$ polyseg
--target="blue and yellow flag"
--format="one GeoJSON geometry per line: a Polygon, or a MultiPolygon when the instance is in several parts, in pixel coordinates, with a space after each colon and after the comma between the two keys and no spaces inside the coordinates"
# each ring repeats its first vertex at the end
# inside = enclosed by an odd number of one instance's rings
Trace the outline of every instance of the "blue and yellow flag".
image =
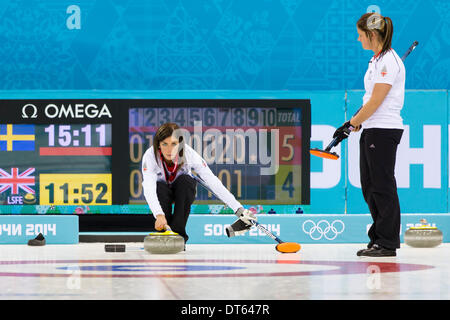
{"type": "Polygon", "coordinates": [[[8,124],[4,125],[0,125],[0,151],[35,151],[35,129],[34,125],[20,124],[8,124]]]}

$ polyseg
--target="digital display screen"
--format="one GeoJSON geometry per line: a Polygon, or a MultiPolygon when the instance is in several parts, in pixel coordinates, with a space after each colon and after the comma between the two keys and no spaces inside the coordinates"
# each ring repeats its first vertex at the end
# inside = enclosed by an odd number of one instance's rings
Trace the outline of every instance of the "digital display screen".
{"type": "MultiPolygon", "coordinates": [[[[179,125],[187,144],[197,151],[226,188],[243,204],[292,205],[309,204],[309,162],[310,100],[215,99],[195,100],[166,99],[162,100],[144,99],[86,99],[0,100],[0,214],[89,214],[150,213],[143,194],[141,165],[144,152],[152,145],[154,135],[159,126],[170,121],[179,125]]],[[[204,205],[218,202],[213,195],[198,185],[195,204],[204,205]]]]}
{"type": "MultiPolygon", "coordinates": [[[[130,186],[130,203],[144,203],[141,169],[142,153],[152,145],[154,136],[159,126],[167,122],[173,122],[179,125],[186,142],[203,157],[210,168],[228,190],[243,204],[297,204],[302,202],[302,113],[300,108],[281,108],[254,106],[242,103],[242,106],[230,107],[202,107],[168,108],[164,107],[148,108],[131,108],[129,112],[129,133],[131,174],[134,182],[130,186]]],[[[200,204],[215,197],[203,188],[197,188],[197,200],[200,204]]]]}
{"type": "Polygon", "coordinates": [[[0,197],[2,204],[74,205],[78,204],[89,205],[112,205],[112,200],[111,192],[112,188],[111,158],[112,154],[111,124],[0,124],[0,197]]]}

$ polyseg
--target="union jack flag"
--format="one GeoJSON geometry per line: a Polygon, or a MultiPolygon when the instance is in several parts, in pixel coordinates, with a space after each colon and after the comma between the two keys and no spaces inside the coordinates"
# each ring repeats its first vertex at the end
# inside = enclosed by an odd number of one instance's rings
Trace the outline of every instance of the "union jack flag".
{"type": "Polygon", "coordinates": [[[4,192],[11,188],[11,194],[19,194],[19,190],[21,189],[28,193],[35,194],[35,190],[30,187],[35,185],[35,177],[30,175],[34,173],[35,168],[29,168],[23,172],[20,173],[18,168],[11,168],[11,174],[8,173],[4,170],[0,168],[0,193],[4,192]]]}

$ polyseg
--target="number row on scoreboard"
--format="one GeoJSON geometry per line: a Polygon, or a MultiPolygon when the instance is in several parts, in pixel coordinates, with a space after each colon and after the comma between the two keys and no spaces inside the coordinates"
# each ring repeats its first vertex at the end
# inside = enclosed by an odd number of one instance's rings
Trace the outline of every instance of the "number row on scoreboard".
{"type": "Polygon", "coordinates": [[[235,108],[136,108],[130,109],[130,127],[158,127],[163,124],[169,122],[175,122],[181,127],[191,127],[196,125],[200,125],[208,127],[249,126],[260,126],[300,125],[300,109],[284,109],[251,107],[239,108],[235,108]]]}
{"type": "MultiPolygon", "coordinates": [[[[279,167],[277,174],[273,176],[265,175],[260,175],[260,168],[248,166],[244,168],[240,168],[235,166],[222,166],[212,169],[221,182],[239,201],[250,201],[254,200],[267,201],[272,201],[273,204],[280,203],[300,203],[302,183],[301,178],[301,166],[297,165],[284,165],[279,167]]],[[[130,171],[129,187],[130,185],[130,201],[142,200],[145,204],[145,199],[143,195],[142,178],[142,173],[139,168],[135,168],[130,171]]],[[[196,200],[206,200],[215,199],[212,193],[203,188],[198,188],[196,200]]]]}
{"type": "MultiPolygon", "coordinates": [[[[262,163],[262,157],[267,158],[274,153],[268,150],[279,150],[275,153],[280,157],[276,160],[282,165],[293,164],[301,164],[302,152],[301,127],[281,127],[272,129],[269,131],[276,131],[275,136],[279,139],[272,144],[273,140],[268,140],[265,136],[258,133],[246,135],[246,132],[233,133],[232,129],[222,130],[224,134],[218,134],[216,129],[214,136],[207,134],[210,129],[206,130],[199,135],[195,134],[185,136],[185,142],[196,150],[205,160],[209,165],[214,164],[241,164],[241,165],[262,163]],[[261,142],[264,137],[267,142],[265,143],[261,142]],[[214,140],[214,149],[211,145],[214,140]],[[270,146],[264,149],[270,142],[270,146]]],[[[154,132],[152,130],[145,132],[138,132],[130,133],[129,138],[129,153],[131,162],[136,163],[141,163],[143,154],[149,147],[153,145],[154,132]]],[[[246,131],[255,131],[252,127],[246,131]]],[[[269,164],[265,160],[264,164],[269,164]]]]}

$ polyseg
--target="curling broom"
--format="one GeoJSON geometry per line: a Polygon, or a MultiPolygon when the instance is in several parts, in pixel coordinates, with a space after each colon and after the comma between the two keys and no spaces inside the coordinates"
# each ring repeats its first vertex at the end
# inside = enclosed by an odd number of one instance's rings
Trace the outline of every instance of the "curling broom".
{"type": "MultiPolygon", "coordinates": [[[[252,221],[252,224],[267,235],[278,243],[276,246],[276,250],[282,253],[293,253],[297,252],[301,249],[301,245],[297,243],[293,242],[284,242],[273,234],[259,223],[256,221],[252,221]]],[[[206,184],[200,177],[193,174],[191,174],[192,177],[207,190],[216,196],[217,199],[224,203],[223,200],[218,197],[206,184]]]]}

